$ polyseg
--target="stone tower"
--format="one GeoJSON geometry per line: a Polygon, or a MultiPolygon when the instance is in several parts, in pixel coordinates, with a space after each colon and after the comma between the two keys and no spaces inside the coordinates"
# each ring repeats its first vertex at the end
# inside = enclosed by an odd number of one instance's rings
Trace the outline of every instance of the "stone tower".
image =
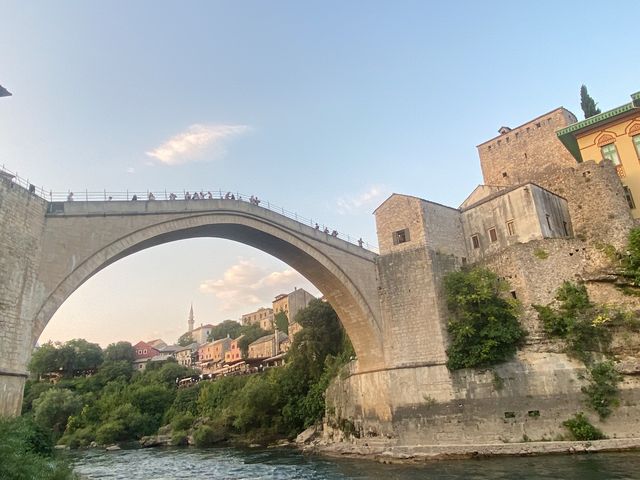
{"type": "Polygon", "coordinates": [[[193,307],[191,303],[188,321],[188,332],[192,332],[194,328],[194,318],[193,307]]]}

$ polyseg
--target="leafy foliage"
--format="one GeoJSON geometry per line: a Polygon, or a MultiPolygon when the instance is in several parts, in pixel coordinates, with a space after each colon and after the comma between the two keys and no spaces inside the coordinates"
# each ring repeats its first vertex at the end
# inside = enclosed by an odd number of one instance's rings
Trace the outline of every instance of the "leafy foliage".
{"type": "Polygon", "coordinates": [[[595,364],[590,370],[590,382],[588,386],[582,388],[582,392],[587,395],[589,406],[595,410],[599,415],[601,419],[608,417],[612,411],[612,407],[619,405],[618,394],[618,384],[622,378],[620,374],[615,369],[613,362],[609,361],[606,361],[595,364]]]}
{"type": "Polygon", "coordinates": [[[68,480],[77,478],[71,471],[70,467],[64,462],[58,458],[53,456],[52,445],[48,434],[26,417],[21,417],[12,419],[0,419],[0,478],[8,480],[68,480]]]}
{"type": "Polygon", "coordinates": [[[275,325],[278,330],[287,334],[288,334],[289,326],[289,321],[287,316],[285,312],[278,312],[274,317],[274,321],[275,325]]]}
{"type": "Polygon", "coordinates": [[[193,435],[194,442],[197,447],[207,447],[211,446],[220,441],[224,439],[224,437],[215,431],[211,426],[207,425],[202,425],[196,429],[193,435]]]}
{"type": "Polygon", "coordinates": [[[526,335],[520,324],[516,315],[517,304],[503,297],[506,287],[495,274],[485,269],[476,268],[466,271],[454,272],[446,276],[444,284],[448,308],[451,314],[448,327],[451,342],[448,351],[448,368],[453,370],[463,368],[484,367],[505,361],[513,356],[526,335]]]}
{"type": "Polygon", "coordinates": [[[92,370],[98,367],[103,361],[103,352],[99,345],[90,343],[83,339],[75,339],[62,344],[54,344],[50,342],[42,346],[35,351],[30,362],[29,369],[31,373],[37,376],[47,373],[55,372],[60,373],[66,377],[71,377],[78,371],[92,370]]]}
{"type": "Polygon", "coordinates": [[[82,406],[81,402],[77,395],[66,389],[49,389],[33,402],[34,421],[39,426],[48,431],[52,432],[54,439],[59,438],[65,430],[69,416],[79,412],[82,406]]]}
{"type": "MultiPolygon", "coordinates": [[[[288,354],[286,366],[267,370],[256,375],[223,377],[212,382],[203,382],[188,388],[177,389],[176,379],[196,373],[173,362],[149,365],[144,372],[133,372],[131,365],[126,359],[126,345],[115,344],[110,348],[105,360],[93,376],[70,378],[53,385],[30,382],[26,391],[36,419],[43,427],[63,435],[60,442],[73,447],[84,446],[94,441],[102,445],[131,440],[155,433],[162,424],[171,424],[174,434],[171,441],[177,445],[183,444],[188,431],[192,431],[196,444],[203,446],[219,442],[233,436],[241,435],[255,442],[297,434],[305,427],[319,420],[324,413],[324,391],[342,366],[353,357],[353,350],[337,316],[329,304],[315,300],[296,317],[304,328],[297,336],[288,354]]],[[[255,325],[241,328],[249,340],[268,334],[255,325]]],[[[58,350],[60,346],[51,345],[51,351],[58,350]]]]}
{"type": "Polygon", "coordinates": [[[563,422],[562,425],[568,429],[573,439],[581,441],[597,440],[607,438],[601,431],[591,424],[581,411],[580,413],[574,414],[574,417],[563,422]]]}
{"type": "Polygon", "coordinates": [[[232,320],[225,320],[219,324],[214,326],[208,336],[208,340],[211,341],[220,339],[228,337],[231,338],[237,338],[241,333],[243,327],[239,322],[232,320]]]}
{"type": "Polygon", "coordinates": [[[601,113],[600,109],[597,108],[597,104],[589,94],[585,85],[582,85],[580,91],[580,105],[586,119],[601,113]]]}
{"type": "Polygon", "coordinates": [[[623,263],[625,276],[631,279],[632,283],[636,286],[640,286],[640,228],[633,228],[629,234],[627,248],[627,255],[623,263]]]}
{"type": "Polygon", "coordinates": [[[260,338],[273,332],[263,330],[258,323],[250,325],[242,326],[239,334],[243,336],[238,342],[238,346],[242,352],[243,356],[247,356],[248,352],[248,348],[251,343],[260,338]]]}
{"type": "Polygon", "coordinates": [[[187,332],[182,335],[178,338],[177,344],[184,347],[189,345],[194,342],[193,336],[191,332],[187,332]]]}
{"type": "Polygon", "coordinates": [[[547,306],[533,305],[537,312],[547,334],[552,337],[558,337],[565,340],[567,353],[587,363],[590,362],[594,351],[607,351],[611,341],[611,334],[607,326],[619,321],[622,317],[621,313],[610,309],[603,305],[598,306],[591,303],[585,286],[565,281],[556,293],[555,302],[547,306]]]}
{"type": "Polygon", "coordinates": [[[104,361],[114,362],[118,362],[123,361],[131,363],[135,360],[135,354],[134,349],[130,342],[123,341],[119,341],[119,342],[108,345],[104,352],[104,361]]]}

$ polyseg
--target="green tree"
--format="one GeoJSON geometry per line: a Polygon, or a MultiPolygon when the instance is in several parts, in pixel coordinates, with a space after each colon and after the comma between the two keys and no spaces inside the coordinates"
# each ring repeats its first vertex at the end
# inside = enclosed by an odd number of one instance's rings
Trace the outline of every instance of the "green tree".
{"type": "Polygon", "coordinates": [[[289,435],[298,432],[322,418],[325,406],[324,392],[341,367],[353,357],[353,349],[336,313],[328,303],[313,299],[308,306],[297,314],[295,319],[304,328],[296,336],[288,355],[287,366],[278,373],[278,383],[283,404],[282,411],[284,427],[289,435]]]}
{"type": "Polygon", "coordinates": [[[601,113],[600,109],[597,108],[597,104],[589,94],[585,85],[582,85],[580,91],[581,107],[584,113],[585,119],[597,115],[601,113]]]}
{"type": "Polygon", "coordinates": [[[73,362],[71,366],[71,371],[82,370],[92,370],[97,368],[103,361],[103,353],[101,347],[97,344],[89,342],[83,339],[74,339],[65,343],[63,347],[65,349],[70,349],[74,351],[73,362]]]}
{"type": "Polygon", "coordinates": [[[111,344],[107,346],[104,352],[104,362],[111,361],[109,362],[126,361],[132,363],[135,358],[135,354],[134,349],[130,342],[123,341],[119,341],[119,342],[111,344]]]}
{"type": "Polygon", "coordinates": [[[219,324],[214,326],[208,336],[208,340],[211,341],[220,339],[228,337],[231,338],[236,338],[239,336],[242,329],[242,325],[238,322],[233,320],[225,320],[219,324]]]}
{"type": "Polygon", "coordinates": [[[54,440],[60,437],[66,427],[68,418],[72,415],[79,413],[82,407],[82,403],[79,397],[71,391],[67,389],[54,388],[46,391],[37,399],[33,403],[34,419],[36,424],[52,432],[54,440]]]}
{"type": "Polygon", "coordinates": [[[285,312],[279,312],[274,316],[274,321],[275,325],[278,330],[287,334],[288,334],[289,328],[289,323],[288,318],[285,312]]]}
{"type": "Polygon", "coordinates": [[[182,335],[179,338],[177,342],[179,346],[187,346],[194,342],[194,340],[191,332],[187,332],[182,335]]]}
{"type": "Polygon", "coordinates": [[[242,326],[239,334],[244,336],[238,341],[238,345],[241,350],[243,357],[246,357],[248,354],[248,346],[255,341],[263,336],[270,334],[271,332],[263,330],[258,323],[250,325],[242,326]]]}
{"type": "Polygon", "coordinates": [[[143,412],[150,418],[156,429],[160,427],[161,421],[164,416],[166,411],[174,401],[175,395],[175,388],[170,388],[165,385],[151,384],[153,385],[141,385],[135,384],[128,389],[127,396],[130,402],[138,411],[143,412]]]}
{"type": "Polygon", "coordinates": [[[59,349],[52,342],[48,342],[35,350],[32,356],[29,366],[29,370],[33,376],[38,377],[45,373],[56,372],[60,372],[61,365],[59,353],[59,349]]]}
{"type": "Polygon", "coordinates": [[[120,379],[124,381],[129,381],[132,377],[134,372],[132,363],[127,360],[121,360],[117,361],[105,361],[98,370],[97,374],[93,377],[98,381],[101,386],[103,386],[112,381],[120,379]]]}
{"type": "Polygon", "coordinates": [[[0,478],[8,480],[71,480],[76,478],[70,467],[59,459],[53,456],[52,446],[49,435],[27,418],[22,417],[11,419],[0,419],[0,478]]]}
{"type": "Polygon", "coordinates": [[[479,267],[466,271],[453,272],[447,275],[444,282],[447,304],[450,314],[448,325],[450,343],[447,366],[453,370],[462,368],[485,367],[505,361],[513,356],[526,335],[520,324],[516,315],[516,303],[503,297],[507,286],[493,272],[479,267]]]}
{"type": "Polygon", "coordinates": [[[48,382],[40,382],[31,380],[27,380],[25,384],[22,408],[22,414],[29,413],[32,409],[33,401],[37,399],[41,394],[50,389],[55,388],[54,385],[48,382]]]}

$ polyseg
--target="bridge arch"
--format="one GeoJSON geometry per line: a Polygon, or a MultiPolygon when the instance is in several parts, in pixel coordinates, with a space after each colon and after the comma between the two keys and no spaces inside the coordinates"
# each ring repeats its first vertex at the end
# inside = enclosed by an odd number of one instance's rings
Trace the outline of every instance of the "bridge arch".
{"type": "Polygon", "coordinates": [[[375,254],[335,238],[269,210],[243,202],[235,202],[230,209],[227,201],[217,200],[212,202],[204,201],[193,209],[176,211],[174,205],[187,202],[141,202],[139,205],[153,203],[151,212],[147,204],[143,213],[131,211],[132,205],[102,202],[65,203],[64,214],[57,213],[48,215],[46,221],[43,254],[42,285],[48,285],[46,297],[37,310],[32,336],[35,342],[55,312],[70,295],[86,281],[105,267],[136,252],[169,242],[190,238],[209,237],[221,238],[239,242],[259,249],[279,259],[299,272],[319,289],[335,309],[352,342],[358,358],[360,368],[380,368],[384,363],[379,307],[376,289],[375,254]],[[206,208],[205,203],[217,203],[206,208]]]}

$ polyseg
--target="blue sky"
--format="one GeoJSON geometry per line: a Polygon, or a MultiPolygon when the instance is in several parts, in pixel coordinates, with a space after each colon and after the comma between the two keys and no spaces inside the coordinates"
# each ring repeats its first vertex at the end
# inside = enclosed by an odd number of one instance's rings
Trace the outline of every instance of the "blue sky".
{"type": "MultiPolygon", "coordinates": [[[[579,88],[583,82],[604,111],[629,101],[629,94],[640,89],[640,67],[630,47],[637,29],[637,2],[616,2],[613,18],[594,2],[497,2],[357,1],[79,2],[30,2],[2,0],[0,83],[15,95],[0,100],[0,163],[52,191],[224,189],[252,194],[353,235],[375,242],[373,210],[391,192],[407,193],[456,207],[482,178],[474,146],[496,135],[500,125],[514,126],[562,105],[580,117],[579,88]]],[[[41,340],[64,340],[78,336],[105,344],[122,338],[132,341],[160,336],[171,342],[184,330],[191,300],[199,322],[218,322],[269,303],[272,296],[295,286],[313,289],[280,262],[251,248],[221,240],[201,239],[160,246],[125,259],[102,271],[75,292],[54,317],[41,340]]]]}

